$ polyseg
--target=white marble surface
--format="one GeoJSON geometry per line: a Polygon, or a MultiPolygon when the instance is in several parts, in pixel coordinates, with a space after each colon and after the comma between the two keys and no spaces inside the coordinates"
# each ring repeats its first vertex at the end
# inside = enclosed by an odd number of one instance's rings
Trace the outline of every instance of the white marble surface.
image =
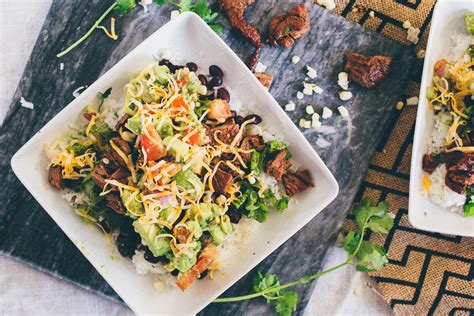
{"type": "MultiPolygon", "coordinates": [[[[48,275],[8,258],[0,257],[0,315],[19,315],[42,314],[55,315],[59,314],[70,315],[124,315],[131,314],[130,310],[126,307],[88,292],[73,285],[48,275]]],[[[27,61],[52,0],[0,0],[0,123],[5,116],[12,97],[27,61]]],[[[386,303],[365,284],[370,281],[366,274],[355,272],[352,267],[347,267],[331,273],[319,279],[306,313],[308,315],[389,315],[391,311],[386,303]]],[[[335,265],[343,261],[345,257],[344,251],[338,247],[332,247],[327,255],[325,268],[335,265]]]]}

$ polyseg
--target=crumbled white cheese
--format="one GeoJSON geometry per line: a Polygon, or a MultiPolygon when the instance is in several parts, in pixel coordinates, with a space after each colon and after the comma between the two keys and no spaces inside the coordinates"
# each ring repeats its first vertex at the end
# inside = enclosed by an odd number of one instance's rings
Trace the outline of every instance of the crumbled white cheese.
{"type": "Polygon", "coordinates": [[[349,116],[349,111],[344,106],[340,106],[337,108],[340,114],[343,118],[345,118],[349,116]]]}
{"type": "Polygon", "coordinates": [[[324,107],[323,109],[322,116],[323,119],[326,119],[331,117],[333,113],[328,107],[324,107]]]}
{"type": "Polygon", "coordinates": [[[336,5],[334,0],[317,0],[317,4],[324,7],[328,10],[330,10],[330,11],[335,9],[336,5]]]}
{"type": "Polygon", "coordinates": [[[255,177],[252,176],[248,178],[248,182],[252,185],[256,183],[256,181],[255,177]]]}
{"type": "Polygon", "coordinates": [[[299,91],[296,93],[296,95],[297,99],[301,99],[300,100],[304,98],[304,96],[303,92],[299,91]]]}
{"type": "Polygon", "coordinates": [[[407,20],[403,22],[403,28],[408,29],[411,27],[411,22],[407,20]]]}
{"type": "Polygon", "coordinates": [[[170,19],[173,20],[174,18],[178,17],[180,13],[179,12],[178,10],[175,10],[171,11],[170,15],[170,19]]]}
{"type": "Polygon", "coordinates": [[[300,119],[299,123],[300,127],[307,128],[305,129],[311,128],[311,122],[307,120],[302,118],[303,119],[300,119]]]}
{"type": "Polygon", "coordinates": [[[289,112],[294,111],[296,107],[295,103],[291,102],[289,102],[289,103],[285,105],[285,111],[289,112]]]}
{"type": "Polygon", "coordinates": [[[267,66],[260,62],[258,62],[255,68],[255,72],[265,72],[267,68],[267,66]]]}
{"type": "Polygon", "coordinates": [[[311,127],[316,129],[321,127],[322,123],[319,120],[319,119],[315,120],[312,120],[311,125],[311,127]]]}
{"type": "Polygon", "coordinates": [[[350,91],[341,91],[339,94],[339,96],[342,101],[346,101],[352,98],[353,95],[352,94],[350,91]]]}
{"type": "Polygon", "coordinates": [[[88,86],[82,86],[78,87],[78,88],[74,90],[72,94],[74,98],[76,98],[81,94],[82,90],[83,90],[88,86]]]}
{"type": "Polygon", "coordinates": [[[303,82],[304,88],[302,92],[307,95],[312,95],[313,91],[313,86],[314,88],[315,84],[311,84],[306,82],[303,82]]]}
{"type": "Polygon", "coordinates": [[[172,55],[171,50],[167,49],[164,49],[161,54],[161,59],[166,59],[168,60],[172,58],[172,55]]]}
{"type": "Polygon", "coordinates": [[[142,6],[144,9],[145,14],[147,11],[148,13],[148,9],[147,6],[151,4],[152,4],[153,1],[151,0],[141,0],[138,4],[142,6]]]}
{"type": "Polygon", "coordinates": [[[407,40],[415,44],[417,44],[419,40],[420,29],[419,28],[409,27],[407,31],[407,40]]]}
{"type": "Polygon", "coordinates": [[[64,70],[64,63],[60,63],[60,69],[61,71],[64,70]]]}
{"type": "Polygon", "coordinates": [[[206,95],[207,93],[207,87],[203,85],[201,85],[198,91],[199,94],[202,95],[206,95]]]}
{"type": "Polygon", "coordinates": [[[406,100],[406,104],[410,106],[415,105],[417,105],[419,101],[419,98],[415,96],[413,97],[407,98],[406,100]]]}
{"type": "Polygon", "coordinates": [[[311,115],[312,114],[314,113],[314,108],[310,105],[309,104],[306,108],[306,113],[311,115]]]}
{"type": "Polygon", "coordinates": [[[23,107],[30,109],[34,109],[34,105],[33,103],[28,101],[23,98],[25,97],[21,97],[20,101],[20,105],[23,107]]]}
{"type": "Polygon", "coordinates": [[[313,68],[307,65],[306,67],[307,71],[307,75],[312,79],[316,78],[317,76],[317,71],[313,68]]]}
{"type": "Polygon", "coordinates": [[[416,54],[416,55],[418,59],[422,59],[424,58],[426,53],[425,50],[419,50],[416,54]]]}
{"type": "Polygon", "coordinates": [[[297,64],[300,60],[300,57],[296,55],[294,55],[291,60],[293,64],[297,64]]]}
{"type": "Polygon", "coordinates": [[[373,18],[375,17],[375,12],[374,11],[370,11],[369,14],[370,17],[373,18]]]}
{"type": "Polygon", "coordinates": [[[348,74],[345,72],[340,72],[338,75],[338,84],[342,89],[347,90],[348,88],[349,81],[348,80],[348,74]]]}
{"type": "Polygon", "coordinates": [[[323,91],[324,90],[320,87],[316,85],[313,86],[313,91],[317,94],[321,94],[323,91]]]}

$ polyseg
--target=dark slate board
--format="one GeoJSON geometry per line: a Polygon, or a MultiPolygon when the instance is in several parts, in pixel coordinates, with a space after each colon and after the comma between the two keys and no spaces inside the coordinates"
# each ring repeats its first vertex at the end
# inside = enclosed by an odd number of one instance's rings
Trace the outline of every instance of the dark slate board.
{"type": "MultiPolygon", "coordinates": [[[[307,4],[310,11],[312,28],[309,34],[290,49],[264,47],[261,59],[275,79],[270,92],[283,105],[289,100],[298,101],[299,109],[290,115],[296,123],[304,112],[304,104],[313,104],[318,110],[327,105],[337,112],[336,107],[342,103],[337,97],[337,73],[343,68],[343,53],[347,51],[394,56],[392,72],[385,82],[375,91],[366,91],[352,84],[351,88],[355,97],[346,104],[352,113],[350,121],[337,116],[324,121],[325,133],[309,130],[303,132],[336,176],[340,186],[340,193],[337,199],[312,221],[255,269],[226,292],[225,297],[250,291],[250,280],[255,270],[278,273],[285,282],[318,270],[328,247],[333,240],[354,198],[395,104],[402,93],[414,58],[412,50],[380,35],[366,30],[315,5],[307,4]],[[308,63],[320,72],[316,82],[326,91],[320,95],[296,100],[295,93],[305,76],[302,67],[308,63]],[[301,55],[301,62],[295,66],[289,61],[292,55],[301,55]],[[321,148],[316,145],[324,142],[321,138],[331,143],[329,147],[321,148]]],[[[117,33],[121,35],[119,41],[110,41],[98,30],[82,45],[62,59],[55,58],[56,53],[80,36],[105,10],[111,1],[61,1],[54,1],[16,92],[7,117],[0,129],[0,174],[4,185],[1,193],[2,207],[0,211],[0,252],[42,270],[112,299],[120,300],[116,294],[85,259],[13,175],[9,163],[12,156],[26,141],[58,112],[73,99],[72,93],[77,87],[91,83],[169,19],[170,6],[157,7],[153,5],[147,14],[139,8],[118,19],[117,33]],[[20,107],[19,100],[22,96],[36,105],[33,111],[20,107]],[[65,64],[64,70],[60,71],[60,62],[65,64]]],[[[214,304],[205,309],[202,314],[263,314],[269,311],[262,299],[223,305],[214,304]]],[[[247,14],[250,20],[262,29],[266,28],[269,18],[282,10],[294,5],[294,2],[258,1],[247,14]]],[[[245,59],[251,47],[235,32],[227,31],[222,37],[238,55],[245,59]]],[[[308,285],[295,288],[300,294],[299,312],[303,311],[314,287],[308,285]]]]}

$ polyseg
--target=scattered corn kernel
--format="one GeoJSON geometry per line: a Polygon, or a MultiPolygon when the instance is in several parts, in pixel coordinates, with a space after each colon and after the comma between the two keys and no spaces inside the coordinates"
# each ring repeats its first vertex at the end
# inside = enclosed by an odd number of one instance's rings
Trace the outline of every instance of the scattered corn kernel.
{"type": "Polygon", "coordinates": [[[289,103],[285,105],[285,111],[289,112],[294,111],[296,107],[295,103],[291,102],[289,102],[289,103]]]}
{"type": "Polygon", "coordinates": [[[311,127],[311,122],[307,120],[302,118],[303,119],[300,119],[299,123],[300,127],[306,128],[307,129],[311,127]]]}
{"type": "Polygon", "coordinates": [[[411,97],[407,99],[406,100],[406,104],[410,106],[417,105],[419,101],[418,97],[414,96],[415,97],[411,97]]]}
{"type": "Polygon", "coordinates": [[[426,53],[425,50],[419,50],[416,54],[416,55],[418,59],[422,59],[424,58],[426,53]]]}
{"type": "Polygon", "coordinates": [[[402,28],[409,29],[411,26],[411,22],[407,20],[405,21],[404,21],[402,26],[404,27],[402,28]]]}
{"type": "Polygon", "coordinates": [[[317,76],[317,71],[313,68],[307,65],[306,67],[307,71],[307,75],[312,79],[316,78],[317,76]]]}
{"type": "Polygon", "coordinates": [[[310,105],[309,104],[306,108],[306,113],[311,115],[312,114],[314,113],[314,108],[310,105]]]}
{"type": "Polygon", "coordinates": [[[339,94],[339,96],[342,101],[346,101],[352,98],[353,95],[352,94],[350,91],[341,91],[339,94]]]}
{"type": "Polygon", "coordinates": [[[402,101],[398,101],[396,105],[396,109],[399,110],[399,111],[403,109],[404,105],[404,103],[402,101]]]}
{"type": "Polygon", "coordinates": [[[296,55],[294,55],[291,60],[293,64],[297,64],[300,60],[300,57],[296,55]]]}
{"type": "Polygon", "coordinates": [[[333,113],[328,107],[324,107],[323,109],[322,116],[323,119],[326,119],[331,117],[333,113]]]}
{"type": "Polygon", "coordinates": [[[340,114],[343,118],[349,117],[349,111],[344,106],[340,106],[337,108],[340,114]]]}
{"type": "Polygon", "coordinates": [[[296,93],[296,95],[297,99],[301,99],[300,100],[304,98],[304,96],[303,92],[299,91],[296,93]]]}
{"type": "Polygon", "coordinates": [[[375,12],[374,11],[370,11],[369,14],[370,17],[373,18],[375,17],[375,12]]]}

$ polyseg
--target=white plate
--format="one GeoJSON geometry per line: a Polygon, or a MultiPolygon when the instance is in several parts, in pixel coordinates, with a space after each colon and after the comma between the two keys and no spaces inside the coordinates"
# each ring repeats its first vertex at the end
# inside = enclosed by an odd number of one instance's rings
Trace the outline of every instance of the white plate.
{"type": "Polygon", "coordinates": [[[12,168],[19,179],[104,278],[135,313],[186,314],[197,313],[222,293],[306,224],[336,197],[338,190],[337,182],[317,154],[273,98],[261,85],[244,64],[224,42],[195,14],[185,13],[165,25],[138,46],[80,95],[31,138],[12,158],[12,168]],[[118,98],[130,76],[154,61],[153,54],[164,49],[170,49],[176,58],[195,62],[206,72],[210,64],[220,65],[226,75],[225,83],[246,105],[250,105],[255,113],[260,114],[271,130],[276,131],[288,141],[295,160],[301,166],[310,170],[316,186],[297,196],[297,205],[290,208],[282,214],[273,213],[264,224],[260,224],[245,246],[232,252],[234,258],[222,272],[215,273],[215,280],[206,279],[195,283],[184,293],[174,288],[158,294],[153,287],[153,278],[149,275],[143,276],[136,274],[131,261],[120,256],[95,227],[85,224],[72,208],[61,196],[61,192],[52,188],[47,181],[47,159],[44,152],[44,144],[58,135],[67,134],[70,124],[77,121],[85,105],[93,100],[98,92],[113,86],[112,97],[118,98]]]}
{"type": "Polygon", "coordinates": [[[437,60],[449,57],[452,45],[451,35],[457,32],[465,32],[464,23],[464,14],[470,11],[474,11],[474,4],[472,0],[458,1],[443,0],[438,2],[433,15],[425,59],[421,85],[412,154],[410,178],[409,206],[408,217],[411,224],[417,228],[429,231],[464,236],[474,236],[474,217],[466,217],[446,210],[434,203],[422,194],[422,157],[427,151],[427,144],[433,125],[433,113],[428,107],[428,103],[425,95],[427,89],[431,84],[433,76],[433,69],[437,60]]]}

